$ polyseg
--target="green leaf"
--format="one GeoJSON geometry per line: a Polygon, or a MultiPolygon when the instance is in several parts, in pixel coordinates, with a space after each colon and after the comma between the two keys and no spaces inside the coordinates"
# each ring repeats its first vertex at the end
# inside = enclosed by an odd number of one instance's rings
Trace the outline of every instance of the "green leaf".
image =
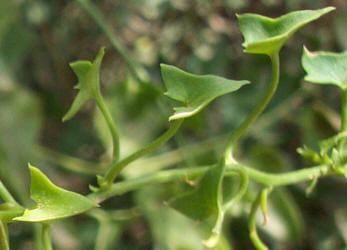
{"type": "Polygon", "coordinates": [[[245,41],[243,44],[246,53],[262,54],[271,55],[275,52],[280,50],[284,43],[301,27],[310,22],[335,9],[334,7],[329,7],[317,10],[305,10],[292,12],[277,18],[271,18],[255,14],[247,14],[237,15],[241,31],[244,37],[245,41]]]}
{"type": "Polygon", "coordinates": [[[176,114],[170,116],[169,120],[172,120],[184,118],[192,116],[204,108],[209,103],[216,98],[223,95],[237,90],[244,85],[249,83],[249,81],[235,81],[212,75],[202,75],[204,76],[195,75],[185,72],[173,66],[161,64],[162,77],[167,89],[166,95],[173,99],[184,103],[184,106],[174,108],[176,114]]]}
{"type": "Polygon", "coordinates": [[[101,64],[104,54],[104,47],[102,47],[96,57],[93,63],[86,61],[77,61],[69,64],[70,66],[76,75],[77,75],[78,81],[77,85],[73,88],[80,89],[74,100],[70,108],[63,118],[63,121],[66,121],[72,118],[89,99],[95,99],[99,98],[100,94],[100,68],[101,64]]]}
{"type": "Polygon", "coordinates": [[[65,190],[56,186],[38,169],[30,165],[29,166],[31,174],[31,197],[36,203],[36,207],[32,209],[26,209],[23,215],[13,219],[19,221],[36,222],[49,221],[63,218],[79,214],[98,206],[94,202],[79,194],[65,190]]]}
{"type": "Polygon", "coordinates": [[[323,84],[331,84],[339,86],[342,90],[347,88],[347,51],[342,53],[322,52],[324,51],[316,52],[311,52],[304,47],[304,51],[302,57],[302,64],[304,68],[307,73],[305,80],[312,83],[323,84]]]}
{"type": "Polygon", "coordinates": [[[169,206],[177,210],[192,219],[200,221],[208,219],[210,216],[214,215],[218,216],[218,214],[221,210],[221,194],[222,196],[221,188],[222,176],[221,171],[223,171],[222,167],[216,166],[209,170],[199,182],[198,186],[193,190],[181,196],[176,198],[169,202],[169,206]]]}
{"type": "Polygon", "coordinates": [[[324,140],[319,141],[320,153],[322,155],[326,154],[332,149],[336,146],[337,146],[340,141],[346,139],[347,135],[347,132],[343,132],[336,134],[337,135],[331,137],[324,140]]]}

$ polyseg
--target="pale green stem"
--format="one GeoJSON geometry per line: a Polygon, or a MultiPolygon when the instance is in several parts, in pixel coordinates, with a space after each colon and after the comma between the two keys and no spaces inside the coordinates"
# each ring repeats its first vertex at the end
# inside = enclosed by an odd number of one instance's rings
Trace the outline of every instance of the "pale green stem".
{"type": "Polygon", "coordinates": [[[0,179],[0,197],[4,200],[2,201],[12,203],[18,205],[18,203],[16,201],[4,185],[0,179]]]}
{"type": "Polygon", "coordinates": [[[4,222],[0,220],[0,250],[9,250],[9,242],[8,233],[7,224],[4,222]]]}
{"type": "Polygon", "coordinates": [[[231,208],[232,205],[236,203],[243,197],[247,190],[249,182],[249,178],[245,171],[242,169],[241,168],[238,172],[241,178],[240,183],[239,189],[236,195],[233,197],[228,201],[224,202],[223,206],[223,210],[226,211],[231,208]]]}
{"type": "MultiPolygon", "coordinates": [[[[347,89],[343,89],[342,92],[341,110],[341,127],[340,132],[344,132],[347,131],[347,89]]],[[[338,143],[338,147],[340,150],[342,149],[344,144],[344,140],[342,140],[338,143]]]]}
{"type": "MultiPolygon", "coordinates": [[[[194,178],[202,176],[212,167],[216,167],[216,165],[211,166],[168,170],[164,170],[136,178],[127,180],[113,184],[108,190],[100,190],[87,196],[98,203],[99,203],[111,197],[121,195],[130,191],[135,190],[150,185],[170,182],[179,180],[184,181],[188,178],[194,178]]],[[[267,173],[239,164],[232,164],[227,166],[226,175],[238,173],[241,170],[245,172],[249,177],[252,180],[266,186],[283,186],[298,183],[305,181],[309,181],[316,177],[322,177],[332,175],[337,175],[339,174],[327,165],[320,165],[313,167],[287,173],[277,174],[267,173]]],[[[347,170],[347,165],[342,167],[347,170]]]]}
{"type": "Polygon", "coordinates": [[[272,65],[272,79],[269,87],[266,94],[257,106],[253,110],[246,119],[233,133],[229,139],[228,143],[225,149],[224,156],[224,160],[228,163],[232,163],[232,150],[235,144],[240,138],[247,130],[250,126],[258,117],[263,111],[269,103],[277,88],[279,80],[279,56],[277,51],[272,55],[270,57],[272,65]]]}
{"type": "Polygon", "coordinates": [[[115,124],[109,111],[105,103],[101,94],[99,94],[96,98],[97,104],[105,119],[109,129],[111,133],[113,144],[113,162],[117,162],[119,160],[120,150],[119,136],[115,124]]]}
{"type": "Polygon", "coordinates": [[[110,41],[113,46],[118,52],[125,61],[129,67],[130,71],[136,80],[140,83],[146,82],[145,78],[139,73],[145,74],[144,69],[139,65],[131,58],[130,54],[125,46],[122,41],[118,38],[114,32],[112,26],[104,19],[104,15],[100,11],[97,6],[94,5],[91,1],[87,0],[77,0],[81,6],[85,9],[90,16],[101,29],[110,41]]]}
{"type": "Polygon", "coordinates": [[[342,108],[341,127],[341,131],[339,132],[343,132],[347,131],[347,89],[344,89],[342,92],[342,108]]]}
{"type": "Polygon", "coordinates": [[[264,243],[262,242],[258,236],[256,228],[256,213],[258,208],[261,204],[261,202],[264,196],[266,196],[267,190],[267,188],[263,188],[259,193],[256,199],[253,203],[251,209],[248,226],[251,240],[256,248],[259,250],[266,250],[268,249],[264,243]]]}
{"type": "Polygon", "coordinates": [[[51,234],[51,224],[47,223],[42,223],[42,228],[41,237],[43,250],[52,250],[51,234]]]}
{"type": "MultiPolygon", "coordinates": [[[[199,154],[215,149],[222,148],[222,144],[226,143],[226,137],[230,137],[231,133],[228,133],[207,139],[203,141],[185,145],[177,149],[154,156],[146,158],[140,159],[134,164],[138,166],[144,165],[149,166],[149,171],[152,172],[178,163],[183,161],[182,154],[181,152],[188,152],[192,155],[199,154]]],[[[107,167],[107,165],[94,162],[89,162],[78,158],[63,154],[41,146],[38,146],[34,151],[38,153],[40,157],[65,169],[81,174],[93,176],[97,174],[101,174],[107,167]]],[[[275,108],[264,114],[258,119],[256,127],[251,127],[249,131],[252,134],[256,135],[260,131],[269,126],[290,111],[289,107],[291,103],[295,103],[296,106],[303,102],[303,95],[299,95],[298,90],[275,108]]],[[[129,176],[125,170],[125,176],[129,176]]]]}
{"type": "Polygon", "coordinates": [[[87,161],[58,152],[42,146],[39,145],[35,147],[35,152],[40,158],[57,165],[63,168],[80,174],[94,176],[94,175],[102,173],[102,171],[106,166],[99,163],[96,163],[87,161]]]}
{"type": "Polygon", "coordinates": [[[184,119],[180,119],[171,123],[169,129],[163,134],[158,138],[146,146],[111,166],[104,176],[104,180],[106,181],[106,185],[108,185],[112,184],[115,179],[121,171],[124,168],[129,164],[139,158],[153,151],[169,140],[170,138],[174,136],[177,131],[182,123],[184,119]]]}

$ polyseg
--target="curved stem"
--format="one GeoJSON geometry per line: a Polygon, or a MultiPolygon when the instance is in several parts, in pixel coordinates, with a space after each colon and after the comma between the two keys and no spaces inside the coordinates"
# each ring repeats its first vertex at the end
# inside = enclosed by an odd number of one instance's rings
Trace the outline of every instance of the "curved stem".
{"type": "Polygon", "coordinates": [[[51,224],[46,223],[42,223],[42,227],[41,236],[42,246],[44,250],[52,250],[51,234],[51,224]]]}
{"type": "Polygon", "coordinates": [[[112,26],[104,19],[103,15],[97,7],[91,1],[87,0],[77,0],[79,3],[86,11],[95,22],[101,29],[110,41],[113,46],[127,64],[132,74],[136,80],[140,83],[147,82],[142,75],[146,74],[145,70],[132,59],[127,49],[123,43],[116,35],[113,30],[112,26]]]}
{"type": "Polygon", "coordinates": [[[261,204],[264,196],[265,197],[268,190],[268,188],[263,188],[259,193],[256,199],[253,203],[251,209],[248,226],[249,228],[250,237],[255,247],[259,250],[266,250],[268,249],[266,245],[262,242],[258,236],[256,228],[256,213],[258,208],[261,204]]]}
{"type": "Polygon", "coordinates": [[[279,73],[280,69],[279,60],[279,56],[278,52],[274,52],[274,54],[270,56],[271,61],[272,65],[272,79],[269,87],[266,94],[257,106],[253,110],[248,116],[244,122],[235,130],[229,139],[228,143],[225,149],[224,156],[224,160],[228,163],[232,163],[232,150],[234,145],[247,130],[250,126],[258,117],[263,111],[269,103],[277,88],[279,80],[279,73]]]}
{"type": "Polygon", "coordinates": [[[124,168],[130,163],[143,156],[153,151],[167,141],[173,136],[174,136],[184,119],[180,119],[175,121],[170,124],[170,128],[163,134],[158,138],[146,146],[132,154],[120,161],[112,165],[106,173],[104,177],[104,181],[106,181],[106,185],[108,185],[112,184],[115,179],[121,171],[124,168]]]}
{"type": "Polygon", "coordinates": [[[97,104],[103,115],[107,123],[109,129],[111,133],[113,145],[113,161],[116,162],[118,161],[120,152],[120,147],[118,131],[117,130],[115,124],[109,111],[105,103],[101,94],[99,94],[96,99],[97,103],[97,104]]]}
{"type": "MultiPolygon", "coordinates": [[[[102,190],[89,194],[88,197],[98,203],[99,203],[111,197],[121,195],[130,191],[138,189],[150,185],[170,182],[180,180],[184,181],[188,178],[194,178],[202,176],[212,167],[216,167],[217,165],[192,168],[165,170],[132,179],[127,180],[113,184],[108,190],[102,190]]],[[[320,165],[313,167],[281,174],[266,173],[240,164],[233,164],[227,166],[226,175],[238,173],[242,169],[249,177],[249,178],[257,182],[266,186],[283,186],[311,180],[315,177],[323,177],[339,173],[333,171],[328,165],[320,165]]],[[[347,170],[347,164],[343,168],[347,170]]]]}
{"type": "Polygon", "coordinates": [[[19,205],[7,189],[4,185],[0,179],[0,197],[4,200],[2,201],[12,203],[18,205],[19,205]]]}
{"type": "Polygon", "coordinates": [[[238,193],[228,201],[224,203],[223,208],[224,212],[225,211],[231,208],[232,205],[237,202],[243,197],[247,190],[249,182],[249,178],[245,171],[242,169],[241,168],[238,172],[241,178],[241,180],[239,188],[238,193]]]}

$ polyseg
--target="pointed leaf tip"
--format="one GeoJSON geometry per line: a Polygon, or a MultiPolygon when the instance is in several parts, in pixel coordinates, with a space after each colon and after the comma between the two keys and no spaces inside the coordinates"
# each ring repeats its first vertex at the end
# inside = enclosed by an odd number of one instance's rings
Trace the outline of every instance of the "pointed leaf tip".
{"type": "Polygon", "coordinates": [[[36,203],[35,208],[25,210],[23,215],[13,219],[18,221],[37,222],[49,221],[64,218],[82,213],[98,205],[89,199],[79,194],[65,190],[56,186],[38,169],[32,165],[28,164],[31,175],[31,197],[36,203]]]}
{"type": "Polygon", "coordinates": [[[68,120],[72,118],[82,107],[88,100],[97,98],[100,94],[100,68],[103,57],[105,53],[105,47],[101,47],[93,62],[87,61],[79,61],[73,62],[69,64],[73,71],[77,75],[78,81],[74,88],[79,90],[79,91],[74,100],[70,108],[64,117],[62,118],[63,122],[68,120]]]}
{"type": "Polygon", "coordinates": [[[235,81],[212,75],[197,75],[191,74],[171,65],[161,64],[160,66],[163,80],[167,89],[166,95],[175,100],[183,103],[183,106],[178,107],[174,107],[175,112],[174,115],[170,116],[169,120],[172,120],[186,118],[194,115],[204,108],[208,104],[213,100],[222,95],[233,92],[237,90],[244,85],[249,83],[249,81],[235,81]]]}
{"type": "Polygon", "coordinates": [[[243,44],[246,53],[263,54],[270,55],[280,50],[283,45],[298,29],[335,9],[333,6],[316,10],[304,10],[292,12],[277,18],[271,18],[255,14],[248,14],[236,15],[239,22],[240,28],[245,40],[243,44]]]}
{"type": "Polygon", "coordinates": [[[332,84],[337,86],[343,89],[347,89],[347,51],[340,53],[327,52],[323,51],[313,52],[309,51],[306,47],[303,48],[302,63],[303,67],[308,75],[305,76],[305,80],[312,83],[321,84],[332,84]]]}

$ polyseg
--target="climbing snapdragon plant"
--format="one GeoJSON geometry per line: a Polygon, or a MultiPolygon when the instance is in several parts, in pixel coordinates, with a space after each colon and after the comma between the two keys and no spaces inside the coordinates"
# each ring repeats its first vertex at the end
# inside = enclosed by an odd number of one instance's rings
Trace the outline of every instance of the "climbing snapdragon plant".
{"type": "MultiPolygon", "coordinates": [[[[7,224],[19,221],[40,224],[40,244],[43,249],[53,249],[50,232],[51,226],[58,220],[79,214],[85,213],[97,219],[101,224],[101,229],[108,230],[111,223],[103,210],[99,208],[105,200],[149,185],[179,181],[186,178],[197,180],[193,188],[185,193],[179,194],[165,201],[165,204],[195,221],[199,222],[208,232],[203,244],[212,249],[219,243],[225,217],[232,206],[241,200],[248,189],[250,181],[262,185],[259,193],[253,200],[249,215],[249,237],[257,249],[268,249],[256,232],[256,212],[260,207],[264,216],[264,222],[268,222],[267,213],[267,198],[276,187],[299,183],[305,181],[311,181],[310,191],[319,178],[331,175],[347,175],[347,155],[344,143],[347,135],[347,53],[310,52],[305,47],[302,58],[302,64],[307,73],[306,81],[319,84],[334,84],[342,89],[342,122],[341,131],[336,135],[319,142],[320,153],[303,145],[297,152],[313,162],[316,166],[287,173],[270,173],[257,170],[238,161],[233,153],[237,143],[268,105],[277,88],[280,78],[280,58],[279,53],[284,44],[301,27],[332,11],[333,7],[323,9],[298,11],[276,18],[270,18],[254,14],[242,14],[237,16],[244,39],[243,47],[246,53],[267,55],[271,59],[272,79],[263,97],[241,124],[233,131],[217,161],[209,166],[204,166],[165,170],[160,170],[150,174],[124,180],[117,177],[133,162],[159,148],[176,134],[184,120],[197,114],[216,98],[236,91],[247,86],[250,82],[246,80],[233,80],[211,75],[194,75],[171,65],[161,64],[161,73],[166,89],[165,95],[177,104],[168,118],[167,132],[125,157],[120,158],[119,132],[100,90],[100,69],[105,51],[102,47],[93,61],[79,61],[69,64],[79,81],[75,87],[78,92],[70,108],[62,120],[67,121],[72,118],[88,100],[94,100],[106,123],[111,135],[113,151],[111,160],[105,172],[97,175],[97,185],[90,186],[91,193],[85,196],[57,187],[37,168],[29,164],[31,179],[31,199],[36,203],[33,208],[25,207],[17,202],[0,180],[0,196],[3,202],[0,206],[0,250],[10,249],[7,224]],[[233,179],[228,177],[236,175],[240,180],[237,192],[233,194],[229,188],[233,179]]],[[[103,28],[117,50],[122,47],[114,37],[93,5],[89,1],[79,0],[81,4],[103,28]]],[[[98,235],[97,245],[102,245],[102,233],[98,235]]],[[[130,63],[132,73],[136,71],[134,64],[130,63]]],[[[135,78],[142,82],[139,74],[135,74],[135,78]]]]}

